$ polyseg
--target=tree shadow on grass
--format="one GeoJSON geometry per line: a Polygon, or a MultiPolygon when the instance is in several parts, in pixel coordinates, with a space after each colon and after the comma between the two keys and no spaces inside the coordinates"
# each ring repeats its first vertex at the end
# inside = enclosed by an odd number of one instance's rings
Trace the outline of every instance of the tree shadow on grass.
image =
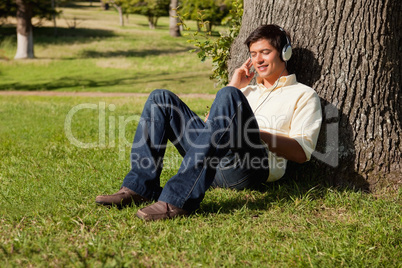
{"type": "MultiPolygon", "coordinates": [[[[58,35],[54,37],[54,29],[51,27],[43,27],[34,29],[34,40],[35,44],[51,45],[64,44],[68,44],[72,43],[77,44],[91,42],[98,38],[107,38],[116,36],[112,31],[100,29],[89,29],[79,28],[75,29],[57,28],[58,35]]],[[[181,46],[172,49],[151,49],[147,48],[120,50],[116,49],[111,51],[83,50],[77,57],[63,58],[63,60],[73,60],[79,58],[98,58],[121,57],[137,57],[156,56],[166,54],[178,54],[190,51],[194,47],[185,45],[181,46]]],[[[15,28],[13,27],[0,27],[0,44],[6,37],[10,36],[16,39],[15,28]]]]}
{"type": "Polygon", "coordinates": [[[99,5],[96,5],[94,2],[93,4],[91,3],[96,1],[91,1],[87,0],[89,1],[79,1],[81,2],[68,1],[60,3],[59,6],[60,8],[64,8],[68,7],[69,8],[78,8],[76,9],[85,8],[91,8],[95,10],[99,10],[99,5]]]}
{"type": "Polygon", "coordinates": [[[135,49],[121,50],[105,51],[89,50],[85,50],[79,54],[78,58],[100,58],[123,57],[132,57],[141,58],[149,56],[156,56],[166,54],[166,55],[171,54],[177,54],[187,52],[192,48],[190,47],[184,47],[180,49],[156,49],[158,50],[145,48],[143,49],[135,49]]]}
{"type": "MultiPolygon", "coordinates": [[[[189,35],[197,33],[198,37],[200,37],[206,35],[214,37],[220,37],[221,35],[219,31],[214,29],[210,32],[206,32],[205,30],[189,29],[191,30],[182,30],[181,33],[184,34],[189,34],[189,35]]],[[[156,30],[167,31],[169,30],[169,25],[158,25],[156,28],[156,30]]],[[[149,29],[149,25],[145,23],[136,23],[136,25],[146,28],[148,27],[149,29]]]]}
{"type": "MultiPolygon", "coordinates": [[[[334,187],[328,184],[320,178],[312,180],[310,179],[299,179],[283,178],[281,180],[264,184],[263,186],[256,190],[247,190],[241,191],[230,189],[218,189],[220,190],[229,192],[224,194],[226,196],[218,201],[209,199],[203,201],[200,209],[196,213],[207,215],[212,213],[226,214],[230,214],[245,207],[253,212],[253,216],[258,210],[264,212],[275,204],[295,203],[303,201],[306,202],[322,199],[328,194],[328,189],[332,189],[335,191],[357,191],[347,187],[334,187]]],[[[206,194],[212,194],[217,189],[212,189],[206,194]]]]}
{"type": "MultiPolygon", "coordinates": [[[[31,84],[17,83],[0,84],[0,91],[14,90],[19,91],[43,91],[62,90],[66,88],[83,87],[87,88],[109,87],[117,85],[132,85],[134,82],[144,78],[145,75],[141,73],[137,73],[136,75],[131,75],[125,78],[115,79],[105,80],[107,79],[100,80],[96,80],[88,79],[80,77],[64,77],[54,80],[50,82],[31,84]]],[[[165,82],[174,81],[180,83],[184,83],[188,80],[193,78],[195,76],[191,75],[176,77],[163,77],[167,73],[158,73],[160,74],[155,74],[156,78],[152,79],[147,78],[146,83],[158,82],[165,82]]],[[[144,83],[144,81],[142,80],[139,82],[144,83]]]]}
{"type": "Polygon", "coordinates": [[[21,91],[50,91],[54,90],[59,89],[84,86],[87,87],[97,87],[114,85],[117,83],[125,84],[124,83],[125,80],[132,80],[131,78],[123,79],[117,79],[108,81],[102,80],[104,81],[97,81],[89,79],[73,77],[64,77],[57,79],[50,82],[30,84],[26,84],[17,82],[15,83],[1,84],[0,87],[0,91],[12,90],[21,91]]]}
{"type": "MultiPolygon", "coordinates": [[[[39,27],[33,29],[34,41],[35,44],[59,44],[82,43],[93,42],[93,38],[105,38],[117,36],[112,30],[98,29],[76,28],[74,29],[66,28],[57,28],[57,35],[54,34],[54,27],[39,27]]],[[[16,30],[15,26],[11,27],[0,27],[0,43],[5,37],[10,37],[16,38],[16,30]]]]}
{"type": "Polygon", "coordinates": [[[150,31],[154,30],[158,30],[167,31],[169,30],[169,25],[162,25],[158,24],[156,27],[156,29],[152,29],[150,28],[149,27],[149,24],[145,23],[140,23],[140,22],[138,23],[137,21],[136,25],[146,28],[148,27],[150,31]]]}

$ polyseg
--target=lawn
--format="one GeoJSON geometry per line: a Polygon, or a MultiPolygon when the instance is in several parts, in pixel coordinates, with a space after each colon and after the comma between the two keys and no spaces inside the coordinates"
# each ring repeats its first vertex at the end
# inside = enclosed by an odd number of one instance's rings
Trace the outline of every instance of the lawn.
{"type": "MultiPolygon", "coordinates": [[[[116,125],[115,132],[109,132],[110,127],[105,129],[105,143],[99,141],[99,109],[113,105],[115,109],[105,108],[105,125],[110,126],[110,122],[123,122],[131,116],[139,116],[145,98],[90,98],[76,97],[0,96],[0,158],[0,210],[1,214],[0,267],[20,266],[145,266],[179,266],[192,267],[197,266],[336,267],[400,267],[401,256],[401,192],[393,195],[376,195],[329,187],[319,178],[315,181],[299,181],[290,179],[268,184],[263,191],[238,191],[215,189],[208,191],[200,209],[190,217],[170,221],[147,223],[134,217],[138,207],[130,207],[120,210],[115,208],[109,209],[95,205],[94,199],[97,194],[116,192],[129,168],[130,143],[137,121],[126,121],[124,128],[116,125]],[[95,143],[94,148],[81,148],[72,144],[65,131],[67,113],[80,104],[93,104],[96,109],[81,110],[74,115],[70,131],[76,139],[88,144],[95,143]]],[[[171,146],[166,155],[167,166],[162,175],[163,184],[177,170],[180,157],[171,146]]],[[[202,114],[210,100],[185,99],[197,113],[202,114]]]]}
{"type": "Polygon", "coordinates": [[[149,92],[156,88],[166,88],[183,93],[206,93],[215,94],[217,89],[209,78],[211,74],[211,61],[201,63],[194,53],[188,52],[195,47],[188,43],[185,37],[177,38],[169,37],[168,18],[161,18],[157,30],[149,30],[146,16],[131,15],[123,28],[118,25],[118,15],[114,10],[104,11],[99,8],[99,3],[91,7],[86,3],[77,6],[63,9],[63,15],[58,20],[57,36],[54,36],[54,30],[51,23],[44,23],[43,27],[34,29],[35,59],[26,61],[4,60],[13,58],[16,51],[16,42],[15,25],[0,27],[0,55],[3,55],[3,60],[0,59],[0,90],[29,90],[82,91],[119,92],[149,92]],[[76,29],[71,29],[66,26],[71,19],[76,17],[78,24],[76,29]]]}
{"type": "MultiPolygon", "coordinates": [[[[146,97],[94,97],[0,96],[0,267],[198,267],[402,267],[402,219],[401,215],[402,191],[394,193],[367,193],[328,186],[324,177],[307,180],[289,178],[268,184],[261,190],[234,191],[223,189],[210,189],[200,207],[191,217],[159,222],[145,222],[135,217],[137,206],[120,209],[97,206],[94,201],[96,195],[116,192],[129,169],[130,144],[146,97]],[[92,107],[79,110],[72,116],[71,112],[78,107],[92,107]]],[[[51,37],[52,28],[39,29],[36,51],[37,59],[26,61],[0,61],[0,90],[98,91],[105,92],[148,92],[157,87],[166,87],[177,93],[213,93],[217,91],[209,79],[210,63],[201,64],[194,54],[186,52],[189,47],[184,38],[174,39],[168,36],[166,19],[161,21],[161,29],[154,31],[147,29],[145,17],[132,16],[126,27],[119,27],[115,11],[103,12],[96,7],[66,8],[65,16],[72,14],[83,20],[79,25],[88,29],[76,29],[76,35],[69,34],[71,29],[59,29],[59,33],[64,35],[58,38],[51,37]],[[97,29],[101,19],[108,21],[97,29]]],[[[170,145],[165,156],[165,168],[161,177],[163,185],[176,171],[180,163],[180,155],[170,145]]],[[[211,104],[211,98],[183,98],[195,112],[202,116],[211,104]]],[[[2,35],[1,48],[11,59],[15,51],[13,37],[2,35]]]]}

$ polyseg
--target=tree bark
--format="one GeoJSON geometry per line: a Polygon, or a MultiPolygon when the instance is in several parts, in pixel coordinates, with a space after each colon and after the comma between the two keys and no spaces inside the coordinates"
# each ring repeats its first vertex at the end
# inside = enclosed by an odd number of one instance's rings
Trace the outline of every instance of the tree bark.
{"type": "MultiPolygon", "coordinates": [[[[53,14],[52,17],[54,28],[54,35],[57,36],[57,29],[56,18],[56,14],[53,14]]],[[[55,1],[57,0],[51,0],[51,4],[53,11],[55,11],[56,5],[55,1]]],[[[92,5],[92,0],[91,2],[91,7],[92,5]]]]}
{"type": "Polygon", "coordinates": [[[399,188],[402,182],[402,137],[402,96],[401,92],[402,62],[402,38],[400,28],[402,24],[402,0],[322,0],[300,1],[249,0],[244,2],[244,10],[242,26],[239,35],[231,47],[231,58],[228,64],[230,75],[247,57],[247,49],[243,42],[250,32],[260,25],[273,23],[281,26],[288,31],[293,38],[294,53],[289,63],[289,69],[296,74],[299,81],[313,87],[322,99],[324,119],[315,158],[312,162],[303,167],[305,174],[326,177],[331,183],[373,188],[388,186],[399,188]]]}
{"type": "Polygon", "coordinates": [[[119,14],[120,27],[121,25],[123,28],[124,24],[124,20],[123,11],[122,7],[115,4],[114,5],[114,6],[117,10],[119,14]]]}
{"type": "Polygon", "coordinates": [[[122,26],[123,28],[124,24],[124,19],[123,8],[119,5],[114,2],[116,1],[111,1],[111,3],[116,10],[117,10],[119,14],[119,18],[120,26],[122,26]]]}
{"type": "Polygon", "coordinates": [[[158,18],[157,16],[150,16],[152,15],[148,16],[148,21],[150,30],[151,29],[156,29],[158,18]]]}
{"type": "Polygon", "coordinates": [[[170,35],[173,37],[180,37],[181,35],[179,25],[178,26],[179,20],[177,14],[178,0],[171,0],[169,13],[170,21],[170,25],[169,29],[170,31],[170,35]]]}
{"type": "Polygon", "coordinates": [[[33,29],[31,21],[32,17],[32,8],[31,4],[26,2],[23,0],[16,0],[17,8],[17,49],[16,54],[14,58],[19,59],[34,58],[33,32],[33,29]]]}

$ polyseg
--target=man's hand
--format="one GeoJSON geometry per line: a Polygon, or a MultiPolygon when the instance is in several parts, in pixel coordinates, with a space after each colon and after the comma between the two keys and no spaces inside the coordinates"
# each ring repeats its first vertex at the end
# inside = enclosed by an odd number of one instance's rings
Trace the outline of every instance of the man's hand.
{"type": "Polygon", "coordinates": [[[249,57],[240,68],[236,69],[228,86],[232,86],[237,88],[240,89],[245,87],[250,83],[253,78],[255,74],[254,72],[250,72],[250,68],[252,67],[252,62],[250,58],[249,57]]]}

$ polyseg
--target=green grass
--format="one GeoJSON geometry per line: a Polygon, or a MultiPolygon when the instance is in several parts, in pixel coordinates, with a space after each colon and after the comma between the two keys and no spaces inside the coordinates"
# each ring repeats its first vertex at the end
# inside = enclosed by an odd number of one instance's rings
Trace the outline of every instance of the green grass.
{"type": "MultiPolygon", "coordinates": [[[[402,191],[395,193],[369,194],[326,186],[325,177],[302,181],[290,178],[267,184],[262,191],[236,191],[221,189],[209,190],[199,210],[189,217],[160,222],[147,223],[135,217],[137,206],[120,209],[96,206],[94,200],[96,195],[116,192],[129,169],[130,144],[146,97],[127,98],[11,96],[0,96],[0,267],[94,267],[250,267],[401,267],[402,220],[401,215],[402,191]],[[70,111],[78,105],[93,105],[96,109],[82,109],[74,115],[71,125],[71,132],[66,132],[66,119],[70,111]],[[73,137],[86,144],[94,143],[96,147],[84,148],[75,145],[69,138],[73,137]],[[102,118],[105,128],[99,136],[99,110],[104,108],[105,114],[102,118]]],[[[106,91],[111,92],[148,92],[155,88],[168,88],[177,93],[214,93],[213,81],[209,81],[210,63],[201,64],[194,54],[186,52],[189,47],[184,38],[174,39],[168,36],[166,19],[161,19],[161,28],[155,31],[148,30],[145,17],[131,16],[127,27],[119,27],[116,13],[100,11],[97,7],[84,7],[77,8],[69,7],[63,14],[68,20],[75,16],[81,21],[77,30],[59,28],[59,37],[54,39],[52,28],[35,29],[36,51],[37,59],[26,61],[0,61],[0,90],[106,91]]],[[[0,28],[1,52],[11,59],[15,51],[14,28],[0,28]]],[[[180,162],[178,154],[171,145],[167,151],[164,170],[161,179],[163,184],[175,173],[180,162]]],[[[212,100],[184,99],[194,111],[203,116],[212,100]]]]}
{"type": "MultiPolygon", "coordinates": [[[[157,30],[149,30],[145,16],[131,15],[129,20],[123,28],[118,25],[118,14],[114,11],[102,11],[96,2],[96,6],[91,7],[87,4],[77,8],[63,8],[63,15],[58,21],[58,37],[54,36],[52,25],[48,22],[43,27],[34,29],[35,59],[31,60],[0,60],[0,90],[30,90],[125,92],[149,92],[156,88],[168,88],[176,92],[189,93],[216,93],[214,82],[209,79],[211,72],[211,62],[201,63],[194,53],[188,51],[194,48],[187,42],[187,38],[174,38],[169,36],[168,18],[161,18],[157,30]],[[78,29],[69,29],[65,22],[74,17],[78,19],[78,29]]],[[[16,51],[16,41],[15,26],[0,28],[0,54],[5,58],[12,59],[16,51]]]]}
{"type": "MultiPolygon", "coordinates": [[[[238,191],[215,189],[208,191],[200,209],[190,217],[170,221],[147,223],[134,217],[138,207],[131,207],[120,210],[95,206],[94,199],[97,194],[116,192],[129,168],[129,158],[130,142],[136,126],[135,120],[128,123],[123,134],[119,133],[120,129],[117,125],[111,137],[107,126],[104,147],[80,148],[70,143],[65,131],[65,122],[68,112],[78,104],[90,104],[105,108],[105,124],[140,114],[145,98],[94,98],[70,97],[0,96],[0,102],[0,206],[1,220],[0,231],[0,267],[25,266],[79,267],[84,266],[135,266],[178,267],[210,266],[297,267],[400,267],[402,234],[401,229],[401,193],[379,196],[329,187],[319,178],[315,181],[297,181],[290,179],[268,184],[263,191],[238,191]],[[109,109],[110,105],[115,105],[115,109],[109,109]]],[[[75,137],[84,142],[98,142],[99,117],[98,110],[85,109],[75,114],[71,129],[75,137]]],[[[169,164],[162,174],[162,184],[177,171],[179,156],[173,148],[169,147],[166,158],[169,164]]],[[[210,100],[185,99],[198,114],[203,114],[210,100]]]]}

